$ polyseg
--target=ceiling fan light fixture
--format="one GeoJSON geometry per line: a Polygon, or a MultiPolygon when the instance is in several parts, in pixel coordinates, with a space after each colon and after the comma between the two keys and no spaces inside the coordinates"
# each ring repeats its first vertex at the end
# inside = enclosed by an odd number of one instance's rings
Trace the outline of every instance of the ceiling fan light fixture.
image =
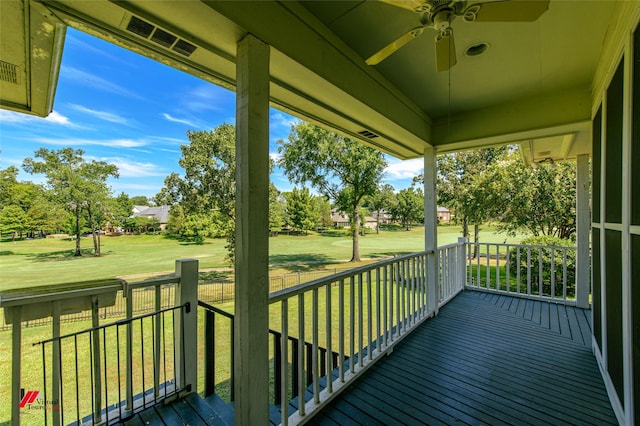
{"type": "Polygon", "coordinates": [[[480,42],[472,45],[468,47],[465,51],[465,55],[470,57],[475,56],[481,55],[483,53],[490,47],[489,43],[485,42],[480,42]]]}

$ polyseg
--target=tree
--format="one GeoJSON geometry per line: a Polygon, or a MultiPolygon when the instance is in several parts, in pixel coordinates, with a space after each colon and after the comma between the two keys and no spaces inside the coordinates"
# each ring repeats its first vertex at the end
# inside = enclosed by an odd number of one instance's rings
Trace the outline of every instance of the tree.
{"type": "Polygon", "coordinates": [[[392,185],[386,184],[379,186],[374,194],[368,198],[366,205],[371,211],[376,213],[376,233],[379,234],[380,222],[380,217],[383,211],[390,211],[396,200],[395,190],[392,185]]]}
{"type": "Polygon", "coordinates": [[[130,198],[130,200],[132,205],[145,206],[147,206],[151,204],[150,200],[145,196],[134,196],[130,198]]]}
{"type": "MultiPolygon", "coordinates": [[[[180,147],[182,154],[178,164],[185,170],[184,177],[174,172],[165,179],[165,185],[154,198],[156,204],[173,206],[178,205],[182,207],[185,221],[191,220],[189,216],[208,214],[215,211],[212,218],[217,224],[215,229],[224,229],[227,240],[227,260],[232,264],[234,260],[235,244],[235,198],[236,194],[235,181],[236,162],[235,153],[235,126],[225,123],[210,131],[186,131],[190,142],[180,147]]],[[[271,184],[270,191],[276,191],[275,187],[271,184]]],[[[196,223],[201,219],[195,218],[196,223]]]]}
{"type": "Polygon", "coordinates": [[[17,205],[7,205],[9,206],[4,206],[0,212],[0,232],[5,233],[12,233],[12,239],[15,240],[16,235],[22,238],[22,233],[27,227],[27,216],[23,210],[17,205]]]}
{"type": "Polygon", "coordinates": [[[312,198],[313,209],[314,211],[314,216],[316,220],[316,226],[320,228],[330,228],[333,224],[331,214],[331,205],[328,199],[324,196],[316,196],[312,198]]]}
{"type": "Polygon", "coordinates": [[[473,185],[474,198],[482,198],[487,201],[482,204],[483,214],[499,220],[499,229],[511,234],[524,229],[536,236],[552,236],[567,240],[575,235],[576,172],[575,165],[569,162],[560,162],[550,166],[529,167],[523,164],[517,153],[513,152],[505,155],[500,162],[489,167],[478,176],[473,185]]]}
{"type": "Polygon", "coordinates": [[[405,229],[409,230],[412,223],[420,222],[424,220],[424,196],[422,190],[411,187],[401,190],[396,196],[396,202],[390,210],[394,220],[399,220],[405,229]]]}
{"type": "Polygon", "coordinates": [[[307,231],[313,228],[317,222],[316,220],[312,198],[308,188],[293,188],[293,190],[285,194],[287,202],[286,207],[286,212],[289,224],[293,229],[307,234],[307,231]]]}
{"type": "MultiPolygon", "coordinates": [[[[489,200],[476,197],[472,192],[472,184],[475,177],[488,167],[496,162],[501,155],[507,151],[507,147],[491,147],[481,149],[465,151],[441,155],[437,160],[437,197],[439,205],[449,208],[455,215],[457,220],[461,220],[463,228],[463,236],[469,239],[469,224],[474,224],[474,240],[478,241],[479,231],[479,224],[487,220],[483,203],[489,200]]],[[[414,183],[424,183],[422,174],[414,179],[414,183]]]]}
{"type": "Polygon", "coordinates": [[[109,177],[118,177],[117,167],[102,161],[96,161],[86,162],[83,157],[84,151],[79,149],[65,148],[56,151],[42,148],[35,151],[35,158],[43,161],[38,161],[33,158],[24,159],[23,166],[24,170],[32,174],[44,174],[47,178],[47,185],[51,191],[56,201],[67,208],[75,216],[75,233],[76,237],[75,256],[81,256],[80,241],[82,212],[86,210],[89,217],[91,231],[94,235],[94,243],[95,255],[100,256],[99,245],[95,238],[96,227],[93,218],[99,205],[109,196],[110,190],[106,182],[109,177]]]}
{"type": "Polygon", "coordinates": [[[359,210],[363,197],[373,194],[382,176],[387,163],[380,152],[359,143],[323,129],[309,123],[302,122],[292,126],[287,141],[279,140],[278,152],[282,155],[279,162],[289,180],[296,184],[309,183],[323,195],[338,202],[338,196],[351,220],[352,247],[352,261],[360,261],[358,233],[360,225],[359,210]]]}
{"type": "Polygon", "coordinates": [[[42,195],[33,200],[27,213],[28,221],[28,229],[32,236],[39,230],[41,236],[49,233],[54,233],[64,228],[66,222],[67,222],[69,215],[61,206],[49,200],[43,195],[42,195]]]}
{"type": "Polygon", "coordinates": [[[112,226],[116,226],[123,227],[128,219],[132,214],[134,204],[132,199],[125,193],[121,192],[118,196],[110,199],[108,208],[110,220],[112,226]]]}
{"type": "Polygon", "coordinates": [[[286,210],[286,200],[278,190],[271,184],[269,194],[269,228],[271,234],[276,235],[279,230],[281,230],[285,222],[286,210]]]}

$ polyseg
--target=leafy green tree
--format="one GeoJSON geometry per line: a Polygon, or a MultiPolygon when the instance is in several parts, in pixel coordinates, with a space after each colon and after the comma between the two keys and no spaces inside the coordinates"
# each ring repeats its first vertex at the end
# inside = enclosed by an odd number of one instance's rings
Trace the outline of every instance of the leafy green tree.
{"type": "Polygon", "coordinates": [[[112,226],[124,226],[128,218],[132,215],[133,207],[133,200],[126,193],[122,192],[116,197],[112,198],[111,197],[108,208],[110,220],[112,226]]]}
{"type": "MultiPolygon", "coordinates": [[[[157,204],[174,206],[179,204],[183,209],[185,220],[190,220],[189,216],[208,214],[207,212],[217,212],[214,218],[217,222],[223,221],[216,227],[224,230],[227,241],[227,258],[230,263],[234,262],[235,242],[235,173],[236,169],[235,146],[235,126],[225,123],[210,131],[187,131],[190,144],[180,146],[182,154],[178,164],[184,169],[184,177],[174,172],[165,179],[165,185],[160,192],[154,198],[157,204]]],[[[270,190],[278,192],[272,184],[270,190]]]]}
{"type": "Polygon", "coordinates": [[[69,215],[63,207],[49,200],[43,194],[33,201],[27,213],[29,230],[32,236],[35,234],[35,231],[39,231],[42,236],[50,233],[55,233],[63,229],[68,219],[69,215]]]}
{"type": "Polygon", "coordinates": [[[285,223],[286,211],[286,200],[278,190],[271,184],[269,194],[269,227],[271,234],[276,234],[282,228],[285,223]]]}
{"type": "Polygon", "coordinates": [[[324,196],[313,196],[312,199],[313,208],[314,212],[314,216],[316,220],[316,226],[322,228],[330,228],[333,224],[331,216],[331,205],[328,199],[324,196]]]}
{"type": "Polygon", "coordinates": [[[167,227],[167,231],[172,235],[180,235],[181,231],[185,221],[185,217],[184,210],[181,205],[173,205],[169,211],[169,215],[167,227]]]}
{"type": "MultiPolygon", "coordinates": [[[[501,155],[507,151],[507,146],[501,147],[492,147],[440,155],[437,159],[437,195],[438,205],[446,207],[455,214],[456,220],[462,222],[464,237],[469,238],[469,225],[474,224],[474,240],[478,241],[479,231],[479,224],[487,220],[484,205],[488,200],[476,197],[472,185],[475,177],[488,167],[496,162],[501,155]]],[[[414,178],[414,183],[424,183],[423,175],[414,178]]]]}
{"type": "MultiPolygon", "coordinates": [[[[203,223],[203,214],[214,211],[219,212],[225,222],[224,228],[227,233],[227,252],[229,261],[233,261],[235,248],[234,239],[235,207],[235,126],[225,123],[210,131],[186,131],[190,142],[180,147],[182,155],[178,163],[185,170],[184,177],[172,172],[165,180],[165,186],[155,198],[155,202],[173,206],[179,204],[183,211],[184,219],[181,227],[190,227],[196,229],[194,224],[203,223]]],[[[199,231],[190,238],[201,238],[196,236],[204,233],[199,231]]],[[[180,235],[187,235],[182,230],[180,235]]]]}
{"type": "Polygon", "coordinates": [[[368,197],[366,205],[370,211],[376,213],[376,233],[379,234],[380,222],[380,217],[383,211],[390,211],[394,206],[396,202],[396,197],[395,190],[392,185],[384,184],[378,187],[376,192],[372,196],[368,197]]]}
{"type": "MultiPolygon", "coordinates": [[[[110,177],[118,177],[117,167],[102,161],[96,161],[86,162],[83,157],[84,151],[79,149],[65,148],[56,151],[41,148],[35,151],[35,158],[28,158],[24,160],[23,165],[24,170],[32,174],[44,174],[47,179],[47,185],[57,202],[64,206],[74,215],[76,224],[75,229],[76,239],[75,256],[81,256],[80,241],[82,212],[86,210],[92,222],[98,204],[108,196],[110,191],[106,181],[110,177]]],[[[96,228],[94,223],[90,223],[91,232],[95,234],[96,228]]],[[[99,249],[94,254],[99,255],[99,249]]]]}
{"type": "Polygon", "coordinates": [[[351,221],[352,246],[352,261],[360,261],[359,238],[360,218],[358,213],[363,198],[374,193],[387,165],[382,153],[359,143],[323,129],[309,123],[302,122],[292,126],[287,141],[279,140],[278,151],[282,156],[278,163],[283,169],[285,174],[293,183],[302,185],[308,182],[322,194],[342,204],[351,221]]]}
{"type": "Polygon", "coordinates": [[[516,151],[504,155],[501,161],[489,167],[476,178],[472,186],[474,198],[485,200],[479,207],[483,209],[482,214],[499,220],[498,225],[500,230],[513,234],[519,231],[526,230],[534,236],[550,236],[566,239],[574,237],[576,226],[575,220],[576,190],[576,169],[574,164],[569,162],[560,162],[550,166],[529,167],[524,165],[516,151]]]}
{"type": "Polygon", "coordinates": [[[391,207],[390,211],[394,219],[400,221],[403,227],[407,230],[409,230],[412,223],[420,222],[424,220],[424,196],[422,190],[410,187],[399,191],[396,197],[396,203],[391,207]]]}
{"type": "Polygon", "coordinates": [[[12,234],[12,238],[14,241],[17,234],[21,239],[23,231],[27,229],[28,218],[25,212],[17,205],[7,205],[9,206],[4,206],[0,212],[0,231],[5,234],[10,233],[12,234]]]}
{"type": "Polygon", "coordinates": [[[316,223],[313,201],[308,188],[293,188],[293,190],[285,195],[287,200],[286,209],[289,224],[293,229],[307,234],[309,229],[313,229],[316,223]]]}
{"type": "Polygon", "coordinates": [[[132,205],[145,206],[152,204],[149,199],[145,196],[134,196],[130,198],[130,200],[132,205]]]}

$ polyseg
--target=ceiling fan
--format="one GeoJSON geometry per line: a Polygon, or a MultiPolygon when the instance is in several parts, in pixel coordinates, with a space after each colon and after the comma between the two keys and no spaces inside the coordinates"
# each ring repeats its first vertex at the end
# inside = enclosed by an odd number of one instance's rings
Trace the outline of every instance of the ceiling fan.
{"type": "Polygon", "coordinates": [[[466,22],[534,22],[548,9],[549,0],[478,0],[474,1],[460,0],[379,0],[385,3],[406,9],[421,15],[420,26],[413,28],[374,54],[365,61],[369,65],[374,65],[379,63],[411,41],[423,34],[426,28],[434,29],[437,33],[435,38],[436,68],[437,72],[446,71],[457,63],[453,34],[452,21],[459,16],[466,22]]]}

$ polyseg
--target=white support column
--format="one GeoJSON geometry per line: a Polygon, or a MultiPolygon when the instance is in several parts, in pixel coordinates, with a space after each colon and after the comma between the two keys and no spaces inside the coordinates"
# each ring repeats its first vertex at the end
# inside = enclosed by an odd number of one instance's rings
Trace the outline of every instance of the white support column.
{"type": "Polygon", "coordinates": [[[437,243],[437,204],[436,181],[437,172],[436,153],[436,149],[432,147],[425,149],[424,155],[424,199],[425,233],[425,249],[428,253],[426,262],[427,290],[427,303],[428,311],[437,315],[440,296],[438,280],[438,258],[436,253],[437,243]]]}
{"type": "Polygon", "coordinates": [[[176,260],[175,269],[175,275],[181,278],[175,294],[175,306],[189,303],[189,308],[182,308],[183,316],[176,315],[175,332],[177,346],[175,350],[177,355],[176,360],[176,380],[178,388],[182,391],[188,393],[197,391],[197,329],[198,323],[197,319],[198,311],[198,261],[193,259],[176,260]]]}
{"type": "Polygon", "coordinates": [[[269,46],[248,33],[238,44],[236,71],[237,75],[236,110],[236,240],[235,263],[235,344],[234,365],[235,425],[256,425],[268,423],[269,415],[268,366],[268,243],[269,139],[269,46]]]}
{"type": "Polygon", "coordinates": [[[576,270],[576,299],[577,307],[584,308],[589,308],[589,297],[591,285],[590,262],[589,255],[591,218],[590,218],[589,195],[589,154],[577,155],[576,216],[577,216],[576,227],[576,241],[577,247],[576,270]]]}

